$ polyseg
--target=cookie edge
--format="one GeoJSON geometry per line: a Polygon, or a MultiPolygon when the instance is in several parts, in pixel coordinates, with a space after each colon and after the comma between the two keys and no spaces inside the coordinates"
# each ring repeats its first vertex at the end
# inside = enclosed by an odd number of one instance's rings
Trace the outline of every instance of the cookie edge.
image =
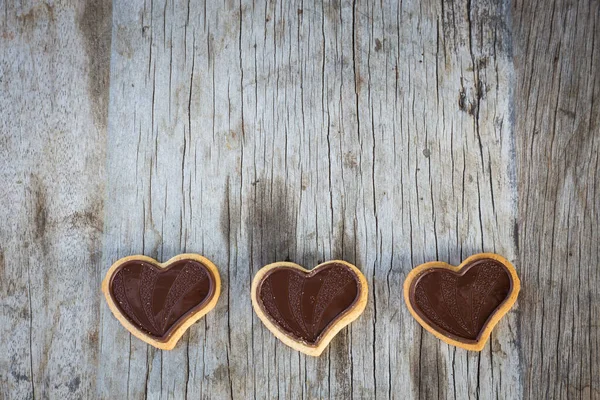
{"type": "Polygon", "coordinates": [[[252,282],[251,291],[251,298],[254,311],[269,331],[270,331],[282,342],[286,345],[309,356],[317,357],[321,355],[324,350],[338,333],[342,329],[357,319],[365,309],[368,298],[368,284],[364,275],[357,267],[350,263],[342,260],[330,260],[324,262],[309,270],[295,263],[289,262],[277,262],[269,264],[263,267],[256,273],[252,282]],[[348,312],[341,318],[329,327],[322,338],[318,341],[316,345],[309,345],[293,338],[271,321],[259,305],[257,297],[257,289],[264,276],[271,270],[276,268],[287,267],[296,269],[306,273],[310,273],[333,263],[343,264],[351,269],[357,277],[360,288],[358,298],[348,312]]]}
{"type": "Polygon", "coordinates": [[[109,308],[118,321],[133,335],[139,339],[161,350],[172,350],[180,339],[190,326],[196,322],[213,309],[216,305],[220,296],[221,288],[221,281],[219,272],[215,264],[205,257],[194,253],[186,253],[177,255],[163,263],[161,263],[150,257],[142,255],[135,255],[124,257],[116,261],[108,270],[102,283],[102,290],[109,308]],[[123,264],[130,261],[141,261],[150,263],[162,269],[167,267],[172,263],[186,259],[190,259],[198,262],[204,265],[212,273],[214,280],[214,292],[212,297],[205,307],[189,315],[179,327],[175,329],[167,341],[159,341],[150,336],[139,329],[128,320],[118,308],[111,296],[109,287],[110,281],[117,268],[123,264]]]}
{"type": "Polygon", "coordinates": [[[506,258],[494,253],[481,253],[473,255],[462,261],[460,265],[456,266],[440,261],[434,261],[421,264],[411,270],[405,279],[404,284],[404,301],[410,313],[421,326],[436,337],[446,343],[457,347],[472,351],[481,351],[485,346],[494,328],[507,312],[512,308],[516,301],[520,290],[520,280],[513,265],[506,258]],[[465,343],[455,340],[444,335],[431,326],[420,317],[413,308],[409,298],[410,294],[410,287],[413,281],[420,276],[423,271],[433,268],[442,268],[457,272],[469,264],[483,259],[492,259],[501,263],[509,271],[512,281],[512,289],[510,294],[498,310],[495,311],[488,322],[480,338],[474,343],[465,343]]]}

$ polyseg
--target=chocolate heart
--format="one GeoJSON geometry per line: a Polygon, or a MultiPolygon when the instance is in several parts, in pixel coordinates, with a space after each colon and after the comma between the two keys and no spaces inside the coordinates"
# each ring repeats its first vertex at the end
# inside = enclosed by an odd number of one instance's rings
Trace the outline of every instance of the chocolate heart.
{"type": "Polygon", "coordinates": [[[344,264],[333,262],[318,267],[310,272],[291,267],[280,267],[272,269],[264,276],[258,285],[257,291],[258,304],[272,322],[294,339],[313,345],[320,340],[324,332],[345,314],[357,301],[362,288],[359,279],[354,271],[344,264]]]}
{"type": "Polygon", "coordinates": [[[109,283],[109,292],[117,308],[128,321],[145,334],[159,341],[166,341],[174,331],[186,321],[187,317],[202,309],[215,295],[215,278],[211,270],[199,261],[192,259],[181,259],[170,264],[164,268],[160,268],[148,261],[136,260],[127,261],[118,266],[112,274],[109,283]]]}
{"type": "Polygon", "coordinates": [[[480,349],[484,345],[490,330],[499,318],[492,318],[504,308],[502,315],[514,302],[519,289],[519,282],[510,263],[499,261],[500,257],[487,258],[478,255],[462,264],[460,268],[438,265],[423,265],[409,281],[407,301],[413,313],[423,322],[439,334],[459,343],[472,350],[480,349]]]}

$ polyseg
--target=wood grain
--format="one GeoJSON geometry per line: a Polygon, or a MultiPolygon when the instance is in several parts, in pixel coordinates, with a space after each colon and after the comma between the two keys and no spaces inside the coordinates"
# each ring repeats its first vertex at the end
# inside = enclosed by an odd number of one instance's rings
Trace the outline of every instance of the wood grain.
{"type": "Polygon", "coordinates": [[[98,345],[100,302],[99,291],[105,172],[105,150],[111,27],[111,4],[105,1],[46,3],[39,1],[16,1],[2,0],[0,6],[0,270],[0,398],[15,399],[42,398],[91,398],[96,392],[95,380],[100,352],[98,345]]]}
{"type": "Polygon", "coordinates": [[[388,3],[243,3],[115,1],[107,174],[108,178],[104,264],[131,253],[144,253],[161,260],[191,250],[213,259],[222,272],[223,293],[218,306],[170,353],[155,351],[131,338],[103,308],[101,364],[112,367],[99,369],[98,389],[101,397],[115,395],[176,397],[306,398],[366,398],[412,392],[413,396],[515,396],[520,390],[514,314],[499,325],[488,350],[477,356],[445,345],[423,333],[402,303],[402,279],[414,265],[439,258],[457,264],[469,255],[489,249],[515,259],[516,186],[514,176],[510,92],[513,79],[509,33],[503,19],[507,5],[458,3],[446,10],[440,2],[388,3]],[[366,312],[333,341],[320,359],[307,358],[279,343],[252,313],[249,294],[252,277],[263,265],[286,258],[305,266],[340,257],[360,266],[372,289],[366,312]]]}
{"type": "Polygon", "coordinates": [[[597,2],[577,1],[573,2],[553,1],[546,5],[517,1],[514,6],[517,79],[515,106],[518,117],[516,122],[519,175],[519,253],[521,261],[523,287],[519,325],[524,366],[523,373],[524,395],[529,398],[600,398],[600,332],[598,322],[600,314],[600,237],[598,229],[600,225],[600,6],[597,2]]]}
{"type": "Polygon", "coordinates": [[[595,398],[600,396],[598,232],[599,188],[599,8],[597,2],[554,0],[550,2],[473,0],[433,1],[300,1],[113,0],[87,1],[0,0],[0,213],[0,398],[507,398],[595,398]],[[222,295],[214,310],[190,328],[173,351],[159,351],[131,336],[112,315],[100,295],[101,278],[115,260],[131,254],[145,254],[162,262],[181,252],[198,252],[214,261],[222,275],[222,295]],[[285,259],[308,266],[339,257],[359,266],[370,284],[368,306],[360,318],[339,333],[320,358],[306,357],[280,343],[251,311],[250,288],[253,275],[264,265],[285,259]],[[413,266],[436,259],[456,265],[470,255],[486,251],[501,254],[515,265],[523,285],[516,307],[499,322],[482,353],[471,353],[442,343],[419,327],[402,302],[402,282],[413,266]]]}

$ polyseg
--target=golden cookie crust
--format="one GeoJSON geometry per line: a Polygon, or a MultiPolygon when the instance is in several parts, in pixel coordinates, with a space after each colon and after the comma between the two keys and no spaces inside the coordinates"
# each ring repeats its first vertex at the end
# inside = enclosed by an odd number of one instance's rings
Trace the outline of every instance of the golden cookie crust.
{"type": "Polygon", "coordinates": [[[252,304],[255,312],[267,328],[280,340],[288,346],[307,355],[317,357],[321,354],[338,332],[346,326],[358,318],[365,309],[368,297],[368,285],[366,279],[360,270],[355,266],[345,261],[339,260],[331,260],[320,264],[311,270],[308,270],[297,264],[290,262],[276,262],[265,266],[257,272],[252,282],[251,293],[252,304]],[[326,329],[319,340],[316,344],[309,344],[294,338],[274,324],[262,309],[258,302],[257,295],[258,287],[262,280],[271,270],[283,267],[296,269],[305,273],[316,273],[319,269],[335,263],[343,265],[351,269],[356,276],[360,287],[358,297],[354,304],[344,313],[342,317],[326,329]]]}
{"type": "Polygon", "coordinates": [[[455,266],[439,261],[428,262],[420,265],[410,271],[405,280],[404,285],[404,300],[410,312],[420,325],[439,339],[451,345],[473,351],[481,351],[484,347],[492,331],[496,325],[515,303],[520,289],[520,281],[513,265],[506,258],[494,253],[479,253],[471,256],[464,260],[459,266],[455,266]],[[501,263],[508,271],[511,277],[512,283],[512,287],[510,293],[506,299],[496,311],[491,316],[478,339],[475,343],[464,343],[448,337],[438,331],[422,319],[413,308],[410,301],[410,289],[413,281],[420,276],[423,271],[435,268],[447,269],[454,272],[458,272],[464,267],[474,262],[483,259],[492,259],[501,263]]]}
{"type": "Polygon", "coordinates": [[[159,349],[166,350],[172,350],[188,328],[214,308],[219,298],[221,289],[221,282],[219,273],[217,268],[209,259],[197,254],[188,253],[178,255],[161,264],[153,258],[142,255],[138,255],[128,256],[120,259],[113,264],[107,272],[102,284],[102,291],[104,294],[108,305],[112,313],[129,332],[141,340],[159,349]],[[128,320],[119,309],[111,296],[109,287],[111,279],[118,267],[127,262],[134,261],[143,261],[154,265],[159,268],[166,268],[171,264],[181,260],[193,260],[202,264],[212,273],[214,280],[214,292],[210,300],[204,307],[189,315],[181,325],[175,329],[166,341],[159,341],[139,329],[128,320]]]}

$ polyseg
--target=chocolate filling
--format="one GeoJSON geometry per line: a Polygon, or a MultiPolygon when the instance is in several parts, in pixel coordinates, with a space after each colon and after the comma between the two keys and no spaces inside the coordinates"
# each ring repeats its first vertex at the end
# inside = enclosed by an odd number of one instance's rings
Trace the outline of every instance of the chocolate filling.
{"type": "Polygon", "coordinates": [[[289,267],[276,268],[270,271],[264,276],[257,289],[260,306],[271,321],[295,339],[311,344],[316,344],[327,329],[356,303],[360,293],[360,283],[354,271],[345,265],[338,263],[332,263],[319,268],[308,273],[289,267]]]}
{"type": "Polygon", "coordinates": [[[110,283],[110,294],[119,310],[134,326],[155,339],[161,341],[166,341],[174,330],[186,321],[188,316],[204,307],[214,295],[215,289],[215,280],[210,270],[203,264],[195,260],[186,259],[177,261],[164,268],[160,268],[148,262],[135,260],[127,262],[119,266],[112,276],[110,283]]]}
{"type": "Polygon", "coordinates": [[[481,259],[465,266],[458,272],[454,272],[447,269],[437,268],[427,269],[412,281],[409,293],[410,302],[415,312],[426,322],[436,330],[448,337],[463,343],[474,343],[479,339],[489,320],[494,313],[510,295],[513,285],[511,274],[503,264],[493,259],[481,259]]]}

